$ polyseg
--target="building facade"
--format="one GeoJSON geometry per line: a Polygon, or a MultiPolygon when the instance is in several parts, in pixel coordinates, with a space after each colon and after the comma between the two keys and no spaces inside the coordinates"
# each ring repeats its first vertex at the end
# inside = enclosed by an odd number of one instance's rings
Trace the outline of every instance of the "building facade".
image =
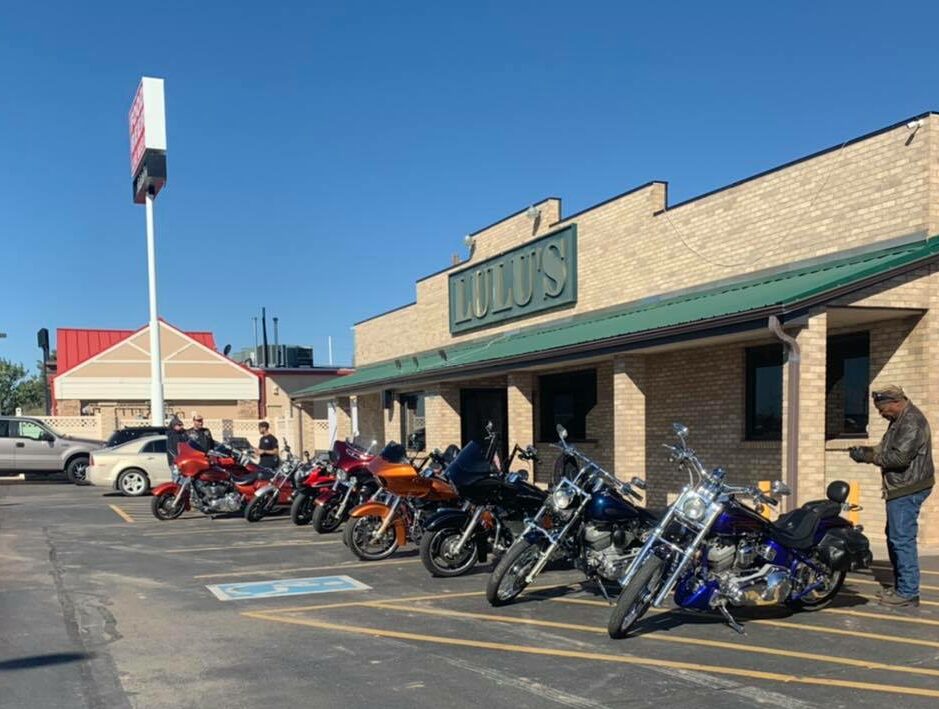
{"type": "MultiPolygon", "coordinates": [[[[734,482],[784,479],[796,490],[790,504],[824,496],[825,485],[836,478],[855,481],[860,491],[861,518],[872,538],[882,538],[885,518],[878,470],[849,461],[847,447],[876,443],[887,426],[870,404],[869,389],[888,383],[900,384],[939,428],[939,238],[939,130],[939,116],[928,113],[677,204],[669,204],[667,182],[650,182],[577,213],[564,216],[559,199],[550,198],[474,233],[468,260],[417,280],[415,302],[355,325],[356,373],[297,392],[299,401],[325,400],[341,436],[352,433],[381,442],[402,439],[419,427],[430,449],[478,437],[485,422],[492,419],[508,445],[535,443],[544,453],[535,474],[544,480],[553,462],[549,447],[557,422],[564,425],[577,445],[624,478],[637,474],[648,479],[647,503],[662,505],[688,480],[667,459],[660,444],[672,442],[671,422],[682,422],[691,429],[690,441],[706,464],[724,467],[734,482]]],[[[921,538],[939,543],[939,495],[933,495],[924,508],[921,538]]]]}

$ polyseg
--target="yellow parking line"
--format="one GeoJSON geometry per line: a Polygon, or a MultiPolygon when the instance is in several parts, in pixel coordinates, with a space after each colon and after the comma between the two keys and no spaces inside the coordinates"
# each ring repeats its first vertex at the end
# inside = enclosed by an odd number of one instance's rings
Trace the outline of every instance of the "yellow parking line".
{"type": "MultiPolygon", "coordinates": [[[[883,584],[877,581],[860,579],[856,577],[851,577],[847,580],[846,585],[856,584],[873,585],[883,588],[883,584]]],[[[926,585],[922,584],[920,586],[920,590],[935,591],[939,591],[939,586],[926,585]]]]}
{"type": "Polygon", "coordinates": [[[234,550],[257,549],[264,549],[273,547],[296,546],[323,545],[331,545],[340,544],[340,541],[318,541],[314,542],[303,540],[294,540],[282,542],[271,542],[263,540],[257,542],[247,543],[240,543],[234,542],[228,545],[211,547],[200,547],[178,548],[163,550],[166,553],[183,553],[224,550],[230,551],[234,550]]]}
{"type": "Polygon", "coordinates": [[[126,512],[118,506],[114,504],[109,504],[110,509],[113,511],[127,523],[134,523],[135,521],[131,515],[126,512]]]}
{"type": "Polygon", "coordinates": [[[939,620],[932,620],[924,618],[890,614],[875,613],[836,608],[828,608],[818,612],[826,614],[836,614],[875,619],[893,622],[920,624],[932,626],[939,626],[939,620]]]}
{"type": "MultiPolygon", "coordinates": [[[[926,600],[920,599],[920,605],[931,606],[939,606],[939,602],[935,601],[926,600]]],[[[872,596],[868,595],[858,594],[859,597],[876,602],[879,600],[877,596],[872,596]]]]}
{"type": "MultiPolygon", "coordinates": [[[[895,643],[921,646],[933,648],[939,648],[939,642],[906,637],[894,636],[863,631],[852,630],[769,619],[748,619],[744,621],[747,625],[758,624],[794,630],[823,633],[895,643]]],[[[611,608],[609,604],[604,601],[578,598],[551,598],[551,602],[600,606],[611,608]]],[[[655,614],[673,613],[695,617],[701,617],[701,614],[681,611],[677,609],[650,609],[648,613],[655,614]]],[[[715,622],[720,622],[719,617],[715,616],[715,622]]]]}
{"type": "MultiPolygon", "coordinates": [[[[902,666],[844,657],[772,648],[762,646],[650,633],[632,636],[636,640],[650,640],[717,648],[752,653],[795,658],[863,668],[930,676],[939,676],[939,669],[902,666]]],[[[499,615],[410,606],[403,606],[393,603],[374,601],[370,607],[413,613],[451,617],[459,617],[512,624],[531,625],[574,630],[602,635],[607,635],[607,628],[603,626],[593,626],[535,619],[521,618],[499,615]]]]}
{"type": "MultiPolygon", "coordinates": [[[[871,567],[878,569],[884,569],[892,571],[893,570],[891,565],[886,563],[875,563],[871,567]]],[[[939,571],[923,570],[921,568],[920,573],[924,575],[928,575],[939,576],[939,571]]]]}
{"type": "Polygon", "coordinates": [[[368,562],[337,564],[333,565],[271,569],[233,571],[209,574],[202,574],[193,576],[194,579],[207,579],[237,576],[252,576],[299,572],[342,569],[351,568],[364,568],[420,563],[420,559],[405,559],[401,560],[377,561],[368,562]]]}
{"type": "Polygon", "coordinates": [[[243,535],[256,534],[265,534],[285,532],[291,532],[304,537],[318,536],[320,535],[304,534],[299,529],[294,527],[290,528],[283,527],[275,528],[261,528],[258,524],[248,525],[247,523],[243,526],[222,528],[187,530],[182,529],[178,530],[162,532],[148,532],[142,533],[138,536],[151,538],[154,537],[163,537],[183,535],[193,535],[202,534],[206,535],[217,534],[239,534],[243,535]]]}
{"type": "Polygon", "coordinates": [[[262,620],[375,637],[382,637],[426,643],[544,656],[558,657],[692,671],[788,683],[795,683],[829,687],[833,686],[877,692],[939,698],[939,689],[927,689],[843,680],[832,677],[812,677],[742,669],[738,668],[624,655],[567,650],[435,636],[399,631],[332,623],[303,618],[283,617],[274,614],[245,611],[244,616],[262,620]]]}

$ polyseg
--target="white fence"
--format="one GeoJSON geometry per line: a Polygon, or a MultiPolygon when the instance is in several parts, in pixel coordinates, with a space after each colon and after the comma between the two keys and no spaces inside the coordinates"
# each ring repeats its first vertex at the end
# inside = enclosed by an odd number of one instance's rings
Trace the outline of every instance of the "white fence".
{"type": "MultiPolygon", "coordinates": [[[[282,442],[286,440],[295,452],[299,453],[301,448],[311,451],[324,451],[330,447],[328,421],[316,419],[295,417],[270,419],[271,432],[282,442]]],[[[102,440],[108,439],[114,428],[99,414],[83,416],[38,416],[34,418],[43,422],[59,433],[78,437],[102,440]]],[[[254,446],[259,440],[258,419],[237,419],[205,418],[203,422],[217,440],[225,441],[234,438],[245,438],[254,446]]],[[[120,427],[145,426],[149,425],[149,419],[130,418],[119,421],[120,427]]]]}

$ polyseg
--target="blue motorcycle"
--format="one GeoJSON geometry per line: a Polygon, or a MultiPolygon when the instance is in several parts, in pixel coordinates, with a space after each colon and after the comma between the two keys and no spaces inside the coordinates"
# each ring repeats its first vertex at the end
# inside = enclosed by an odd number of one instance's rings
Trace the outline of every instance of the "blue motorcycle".
{"type": "MultiPolygon", "coordinates": [[[[872,557],[869,541],[860,528],[841,516],[841,512],[860,508],[846,503],[850,486],[842,481],[832,482],[827,489],[827,499],[811,501],[771,522],[761,515],[765,505],[777,506],[777,499],[753,486],[738,487],[727,484],[723,469],[707,471],[687,443],[688,429],[680,424],[673,425],[680,443],[669,448],[672,460],[689,473],[691,480],[655,527],[621,579],[622,590],[607,627],[611,638],[623,638],[651,606],[661,606],[673,589],[676,606],[693,611],[720,611],[728,625],[738,632],[744,632],[727,607],[786,605],[797,610],[817,610],[828,606],[841,589],[848,571],[871,566],[872,557]],[[754,502],[752,508],[740,500],[747,497],[754,502]]],[[[787,485],[776,481],[771,489],[774,496],[790,494],[787,485]]]]}
{"type": "Polygon", "coordinates": [[[495,567],[488,581],[486,595],[492,606],[503,606],[515,599],[541,572],[550,561],[571,560],[589,579],[597,581],[601,590],[605,594],[604,582],[616,582],[639,549],[643,537],[658,521],[651,512],[628,502],[629,498],[642,499],[636,489],[644,489],[646,483],[637,477],[624,483],[567,442],[567,431],[559,424],[558,431],[562,456],[559,460],[568,471],[560,476],[535,516],[528,520],[524,530],[495,567]]]}

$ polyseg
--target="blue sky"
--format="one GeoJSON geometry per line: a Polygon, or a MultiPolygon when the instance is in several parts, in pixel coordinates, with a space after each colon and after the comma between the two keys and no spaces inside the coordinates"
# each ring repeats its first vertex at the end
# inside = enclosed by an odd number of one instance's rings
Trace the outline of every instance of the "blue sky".
{"type": "Polygon", "coordinates": [[[160,314],[183,329],[212,329],[219,344],[240,347],[253,342],[251,318],[263,304],[281,319],[281,340],[315,345],[317,362],[326,363],[326,335],[333,335],[336,362],[350,362],[353,322],[413,300],[415,279],[444,267],[466,234],[546,196],[559,196],[569,214],[651,179],[667,180],[672,203],[939,106],[934,36],[939,6],[888,7],[879,3],[569,3],[529,2],[32,3],[8,5],[0,18],[0,243],[4,248],[5,307],[0,318],[0,356],[32,365],[38,356],[34,333],[42,326],[139,328],[148,318],[143,209],[130,201],[126,113],[141,74],[166,77],[169,181],[156,208],[160,314]]]}

